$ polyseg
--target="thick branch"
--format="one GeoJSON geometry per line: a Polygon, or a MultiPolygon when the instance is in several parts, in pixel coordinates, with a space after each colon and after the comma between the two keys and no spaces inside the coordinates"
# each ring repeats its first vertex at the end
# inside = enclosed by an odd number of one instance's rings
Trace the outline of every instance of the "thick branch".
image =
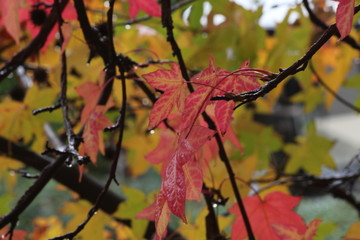
{"type": "MultiPolygon", "coordinates": [[[[3,80],[20,65],[24,63],[26,59],[30,57],[33,54],[39,51],[45,43],[49,34],[55,25],[57,21],[57,9],[53,8],[50,13],[37,36],[30,42],[28,46],[27,46],[15,55],[0,71],[0,82],[3,80]]],[[[60,4],[60,12],[62,12],[69,0],[63,0],[60,4]]]]}
{"type": "MultiPolygon", "coordinates": [[[[57,181],[73,191],[79,194],[80,197],[89,201],[90,202],[95,203],[97,194],[99,194],[103,188],[103,185],[98,182],[94,178],[89,175],[85,173],[84,174],[81,182],[78,181],[79,175],[78,169],[60,166],[57,171],[54,175],[53,178],[57,181]]],[[[10,141],[0,136],[0,152],[10,157],[18,160],[31,167],[41,171],[47,166],[51,165],[56,161],[52,158],[46,156],[42,156],[37,154],[18,144],[10,141]]],[[[107,193],[104,201],[101,205],[101,209],[107,213],[111,214],[115,212],[118,206],[123,200],[120,196],[119,196],[111,191],[107,193]]],[[[2,223],[3,219],[1,219],[0,222],[2,223]]]]}

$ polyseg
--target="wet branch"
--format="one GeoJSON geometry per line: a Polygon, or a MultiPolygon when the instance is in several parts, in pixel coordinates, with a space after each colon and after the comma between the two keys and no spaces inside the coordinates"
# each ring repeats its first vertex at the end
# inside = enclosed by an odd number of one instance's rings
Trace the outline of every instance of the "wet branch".
{"type": "MultiPolygon", "coordinates": [[[[304,56],[294,63],[289,67],[285,69],[281,69],[281,70],[278,74],[274,74],[274,78],[268,82],[264,85],[255,90],[250,91],[232,96],[217,96],[210,99],[212,100],[224,100],[228,101],[231,100],[241,102],[234,108],[237,108],[242,105],[246,103],[254,101],[260,97],[262,97],[268,93],[276,87],[280,83],[288,77],[297,73],[304,70],[307,64],[320,48],[334,35],[338,33],[335,23],[334,25],[329,26],[325,32],[321,36],[310,48],[305,54],[304,56]]],[[[356,14],[360,9],[360,5],[356,5],[354,13],[356,14]]]]}
{"type": "MultiPolygon", "coordinates": [[[[182,77],[186,80],[189,91],[191,92],[195,91],[191,83],[189,75],[188,75],[186,66],[182,56],[181,51],[174,37],[173,30],[173,22],[171,14],[171,2],[168,0],[161,0],[162,18],[162,23],[167,32],[167,40],[170,44],[172,48],[173,55],[177,57],[180,68],[181,69],[182,77]]],[[[233,191],[243,218],[246,229],[250,240],[255,240],[252,228],[241,197],[240,193],[238,189],[233,170],[227,155],[221,138],[218,132],[215,136],[217,144],[219,148],[219,154],[220,158],[225,165],[228,174],[230,179],[233,191]]],[[[210,222],[216,222],[217,224],[217,220],[213,215],[208,215],[207,224],[207,232],[212,232],[216,230],[216,226],[211,226],[210,222]],[[208,228],[212,227],[214,229],[208,229],[208,228]],[[210,217],[214,217],[211,220],[210,217]]],[[[204,119],[208,124],[210,129],[216,130],[216,126],[213,120],[208,116],[206,112],[203,112],[202,115],[204,119]]],[[[215,234],[220,236],[222,235],[218,232],[215,234]]]]}

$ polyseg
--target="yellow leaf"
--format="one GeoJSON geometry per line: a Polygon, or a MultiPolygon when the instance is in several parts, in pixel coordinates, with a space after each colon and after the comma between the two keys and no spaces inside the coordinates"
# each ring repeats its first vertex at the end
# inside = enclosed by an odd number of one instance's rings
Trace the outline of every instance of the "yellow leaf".
{"type": "Polygon", "coordinates": [[[44,240],[48,239],[64,234],[64,231],[61,220],[58,217],[54,216],[50,216],[52,217],[45,218],[41,217],[37,218],[34,219],[33,224],[35,225],[35,229],[33,233],[32,234],[32,239],[40,240],[44,240]]]}
{"type": "MultiPolygon", "coordinates": [[[[342,43],[338,43],[336,38],[332,38],[325,46],[320,49],[314,57],[313,61],[314,67],[316,71],[324,82],[328,85],[330,89],[336,92],[338,91],[345,79],[352,65],[352,61],[355,56],[356,58],[356,52],[349,45],[342,43]]],[[[328,109],[333,102],[334,98],[333,94],[327,92],[325,98],[325,104],[328,109]]]]}
{"type": "MultiPolygon", "coordinates": [[[[197,217],[194,224],[186,224],[182,222],[181,223],[179,228],[178,229],[179,233],[185,237],[187,239],[205,239],[206,233],[206,217],[208,213],[208,209],[204,208],[197,217]]],[[[223,216],[218,216],[217,219],[218,219],[219,227],[220,232],[222,232],[226,227],[230,225],[232,218],[223,216]]]]}
{"type": "Polygon", "coordinates": [[[346,239],[360,239],[360,222],[356,222],[352,224],[348,230],[345,236],[346,239]]]}
{"type": "MultiPolygon", "coordinates": [[[[77,227],[80,224],[84,221],[88,213],[92,206],[91,204],[84,200],[76,202],[69,202],[65,203],[62,209],[62,213],[72,216],[72,219],[66,224],[65,231],[67,232],[74,231],[77,227]]],[[[108,224],[112,220],[109,216],[100,211],[98,211],[87,224],[85,228],[77,235],[83,239],[104,239],[104,226],[108,224]]]]}

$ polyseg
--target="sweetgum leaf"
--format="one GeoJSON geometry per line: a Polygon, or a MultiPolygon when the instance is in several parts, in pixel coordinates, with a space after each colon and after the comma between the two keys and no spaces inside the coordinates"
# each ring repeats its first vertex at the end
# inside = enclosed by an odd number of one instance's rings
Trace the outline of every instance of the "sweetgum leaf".
{"type": "MultiPolygon", "coordinates": [[[[277,235],[272,226],[275,224],[285,225],[296,229],[300,232],[306,232],[306,226],[302,218],[292,210],[299,202],[302,198],[292,196],[279,192],[273,192],[265,196],[263,200],[256,196],[252,196],[244,198],[244,204],[253,230],[257,240],[280,240],[281,238],[277,235]]],[[[247,232],[239,209],[237,204],[234,204],[229,210],[230,213],[238,215],[232,227],[231,235],[233,240],[244,240],[247,236],[247,232]]]]}
{"type": "Polygon", "coordinates": [[[290,144],[286,145],[284,149],[287,154],[291,155],[289,161],[286,167],[286,172],[293,173],[297,171],[301,168],[312,174],[319,175],[321,172],[321,168],[324,164],[328,167],[335,168],[335,164],[329,152],[333,146],[333,142],[323,137],[316,135],[316,129],[315,124],[311,124],[308,129],[306,137],[299,137],[296,139],[298,144],[290,144]]]}
{"type": "Polygon", "coordinates": [[[154,88],[165,92],[161,96],[155,103],[150,113],[149,120],[149,124],[148,129],[152,129],[156,127],[162,120],[166,119],[176,105],[179,111],[182,112],[184,107],[183,100],[187,92],[186,88],[186,84],[182,77],[179,65],[176,63],[171,63],[171,70],[161,69],[141,76],[154,88]]]}

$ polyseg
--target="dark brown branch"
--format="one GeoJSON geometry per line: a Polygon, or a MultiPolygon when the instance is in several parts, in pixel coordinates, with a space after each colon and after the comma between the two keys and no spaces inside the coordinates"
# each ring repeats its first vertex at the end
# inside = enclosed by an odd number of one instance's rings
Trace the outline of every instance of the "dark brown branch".
{"type": "Polygon", "coordinates": [[[109,58],[106,43],[102,42],[98,36],[98,32],[93,28],[91,26],[87,15],[85,6],[83,0],[75,0],[74,2],[78,18],[78,20],[84,36],[89,47],[90,51],[94,51],[99,54],[102,58],[105,64],[106,66],[109,58]]]}
{"type": "Polygon", "coordinates": [[[51,112],[55,110],[60,108],[62,106],[60,105],[62,104],[59,103],[55,104],[56,105],[46,107],[33,110],[32,113],[34,115],[36,115],[43,112],[51,112]]]}
{"type": "Polygon", "coordinates": [[[345,99],[339,95],[326,84],[319,75],[312,64],[310,64],[310,68],[314,75],[315,75],[318,82],[332,95],[340,102],[344,105],[358,113],[360,113],[360,108],[357,107],[350,103],[345,99]]]}
{"type": "MultiPolygon", "coordinates": [[[[268,93],[289,76],[295,74],[303,69],[304,64],[307,64],[308,62],[319,49],[335,34],[339,32],[338,31],[335,24],[332,24],[322,35],[310,48],[305,54],[305,55],[289,67],[279,72],[274,79],[270,81],[266,84],[255,90],[235,95],[236,96],[219,96],[211,98],[211,100],[228,100],[226,101],[232,100],[241,102],[236,108],[246,103],[257,100],[256,99],[265,95],[268,93]]],[[[360,9],[360,5],[357,5],[354,12],[356,14],[360,9]]]]}
{"type": "Polygon", "coordinates": [[[172,48],[173,53],[172,54],[177,57],[183,78],[185,79],[188,84],[188,87],[190,91],[191,92],[195,91],[194,90],[190,82],[190,78],[187,72],[187,69],[181,53],[181,51],[174,37],[173,31],[174,25],[173,27],[173,22],[171,14],[171,1],[167,0],[162,0],[161,2],[162,18],[162,24],[165,29],[166,27],[167,36],[167,40],[170,44],[172,48]]]}
{"type": "MultiPolygon", "coordinates": [[[[90,202],[95,203],[97,194],[101,192],[104,186],[85,172],[80,183],[78,180],[79,173],[77,168],[71,168],[58,164],[59,168],[52,177],[57,181],[73,191],[78,193],[80,197],[89,201],[90,202]]],[[[7,156],[15,159],[41,172],[44,168],[53,164],[58,160],[48,157],[39,155],[29,150],[25,147],[1,137],[0,138],[0,152],[7,156]]],[[[101,209],[110,215],[115,212],[119,204],[124,200],[115,193],[110,191],[107,194],[104,201],[101,205],[101,209]]],[[[4,219],[0,218],[0,228],[9,223],[4,219]]],[[[28,195],[31,191],[29,189],[27,193],[28,195]]]]}
{"type": "Polygon", "coordinates": [[[203,183],[202,191],[203,189],[203,194],[207,207],[208,211],[208,215],[206,217],[206,239],[210,240],[212,239],[216,239],[221,240],[219,239],[224,239],[224,237],[220,235],[220,231],[219,226],[213,205],[213,200],[214,194],[211,193],[209,188],[204,184],[203,183]]]}
{"type": "Polygon", "coordinates": [[[0,219],[0,229],[4,227],[9,223],[13,222],[13,221],[18,219],[18,217],[29,205],[42,190],[49,181],[56,173],[58,170],[64,163],[66,159],[66,156],[61,156],[60,158],[45,167],[39,177],[36,181],[25,193],[19,200],[14,208],[7,214],[0,219]]]}
{"type": "MultiPolygon", "coordinates": [[[[303,3],[309,15],[310,19],[314,24],[318,26],[324,30],[326,30],[329,26],[316,16],[310,8],[308,0],[303,0],[303,3]]],[[[360,50],[360,45],[350,36],[346,36],[342,41],[346,43],[350,46],[355,49],[360,50]]],[[[340,38],[340,34],[338,32],[334,34],[339,38],[340,38]]]]}
{"type": "MultiPolygon", "coordinates": [[[[26,59],[30,57],[33,54],[39,51],[45,43],[49,34],[55,25],[57,21],[57,9],[53,8],[50,13],[37,36],[23,49],[14,56],[0,71],[0,82],[3,80],[20,65],[24,63],[26,59]]],[[[62,12],[69,0],[62,0],[60,6],[60,12],[62,12]]]]}
{"type": "MultiPolygon", "coordinates": [[[[187,85],[190,92],[193,92],[194,90],[189,77],[185,63],[182,56],[181,51],[174,37],[173,30],[173,23],[171,13],[171,1],[167,0],[161,0],[162,16],[162,23],[167,32],[167,40],[170,44],[173,51],[173,55],[177,57],[183,78],[187,81],[187,85]]],[[[236,199],[243,218],[248,235],[250,240],[255,240],[252,228],[241,197],[236,183],[235,176],[225,150],[223,143],[219,134],[217,133],[215,136],[217,144],[219,148],[219,154],[220,158],[225,165],[229,176],[234,193],[236,199]]],[[[208,116],[206,112],[203,112],[202,115],[204,119],[208,124],[210,129],[216,130],[216,126],[213,120],[208,116]]],[[[216,218],[211,221],[217,222],[216,218]]],[[[217,235],[221,235],[219,232],[217,235]]]]}
{"type": "Polygon", "coordinates": [[[57,10],[58,8],[58,15],[57,13],[58,21],[58,29],[60,38],[59,39],[60,45],[62,49],[61,58],[61,82],[60,103],[62,111],[64,125],[67,138],[67,145],[65,151],[69,153],[70,158],[67,160],[67,164],[72,165],[72,156],[76,157],[79,160],[83,160],[83,157],[79,155],[76,149],[76,145],[77,145],[74,132],[73,132],[68,114],[67,95],[67,66],[66,51],[67,50],[63,49],[64,38],[61,27],[63,23],[63,19],[59,10],[59,0],[55,0],[54,5],[57,10]]]}
{"type": "MultiPolygon", "coordinates": [[[[126,85],[125,73],[122,65],[119,66],[121,75],[122,87],[122,107],[120,113],[120,117],[119,136],[117,144],[116,153],[111,165],[111,167],[109,175],[105,185],[102,191],[98,196],[96,201],[93,207],[89,210],[87,218],[72,232],[63,235],[58,237],[53,238],[53,240],[68,239],[72,239],[79,233],[83,230],[86,225],[91,219],[99,209],[101,204],[105,197],[113,180],[116,182],[116,170],[118,163],[118,159],[120,158],[123,136],[125,124],[125,120],[127,100],[126,85]]],[[[108,47],[110,57],[109,65],[107,71],[113,74],[110,81],[112,81],[115,76],[115,71],[114,67],[116,57],[115,50],[113,42],[112,30],[108,32],[108,36],[110,43],[108,47]]],[[[112,19],[114,4],[114,0],[110,0],[110,7],[107,14],[108,21],[108,29],[112,29],[112,19]]]]}

